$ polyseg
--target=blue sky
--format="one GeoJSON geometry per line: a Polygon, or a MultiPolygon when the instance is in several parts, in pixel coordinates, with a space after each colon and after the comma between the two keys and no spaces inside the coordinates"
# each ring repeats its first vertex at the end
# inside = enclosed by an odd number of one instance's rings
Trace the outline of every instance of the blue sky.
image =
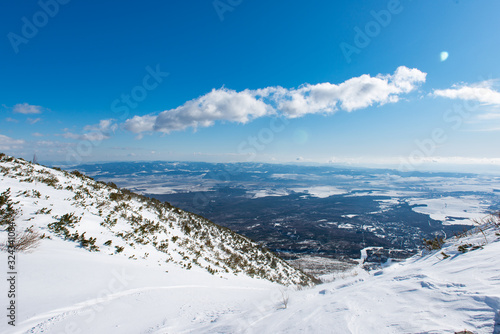
{"type": "Polygon", "coordinates": [[[311,162],[379,166],[397,166],[408,169],[455,165],[500,167],[500,70],[499,1],[476,2],[463,0],[421,1],[259,1],[232,0],[200,1],[96,1],[40,0],[8,3],[0,14],[0,151],[29,159],[36,153],[40,160],[76,163],[86,161],[161,160],[311,162]]]}

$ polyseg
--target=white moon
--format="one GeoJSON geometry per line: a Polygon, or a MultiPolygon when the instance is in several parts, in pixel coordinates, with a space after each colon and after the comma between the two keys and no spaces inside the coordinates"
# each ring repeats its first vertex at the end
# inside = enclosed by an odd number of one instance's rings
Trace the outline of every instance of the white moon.
{"type": "Polygon", "coordinates": [[[440,53],[440,57],[441,61],[443,61],[447,60],[448,56],[449,56],[448,52],[444,51],[440,53]]]}

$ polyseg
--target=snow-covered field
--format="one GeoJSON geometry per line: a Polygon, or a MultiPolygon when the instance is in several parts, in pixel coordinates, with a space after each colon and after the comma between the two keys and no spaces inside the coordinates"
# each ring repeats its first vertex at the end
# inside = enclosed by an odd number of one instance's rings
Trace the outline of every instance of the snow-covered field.
{"type": "Polygon", "coordinates": [[[408,201],[410,205],[425,205],[423,206],[418,206],[413,208],[413,211],[429,215],[433,219],[442,221],[445,224],[461,223],[473,225],[472,220],[480,220],[485,217],[488,211],[489,203],[486,203],[476,196],[470,196],[454,197],[446,196],[442,197],[429,199],[411,199],[408,201]]]}
{"type": "Polygon", "coordinates": [[[289,195],[289,192],[285,189],[260,189],[262,190],[257,190],[253,192],[250,192],[250,195],[255,199],[264,197],[275,196],[285,196],[289,195]]]}
{"type": "Polygon", "coordinates": [[[296,192],[300,193],[304,192],[309,194],[310,196],[315,197],[322,198],[326,198],[330,196],[338,195],[347,193],[347,191],[331,186],[313,186],[315,187],[294,188],[290,189],[296,192]]]}

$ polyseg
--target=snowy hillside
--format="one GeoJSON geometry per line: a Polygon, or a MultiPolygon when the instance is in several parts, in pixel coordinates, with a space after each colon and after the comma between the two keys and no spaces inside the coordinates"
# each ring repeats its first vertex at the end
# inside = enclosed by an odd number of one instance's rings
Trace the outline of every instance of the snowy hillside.
{"type": "MultiPolygon", "coordinates": [[[[18,208],[17,222],[21,226],[46,235],[32,253],[19,253],[17,259],[16,327],[9,326],[6,319],[0,322],[1,333],[253,333],[456,333],[466,330],[476,334],[500,333],[500,217],[495,217],[478,229],[446,241],[440,249],[425,251],[405,261],[388,265],[380,270],[366,272],[361,263],[352,270],[336,275],[330,283],[303,287],[295,283],[309,283],[310,279],[249,241],[198,217],[90,179],[4,157],[0,162],[0,209],[4,216],[18,208]],[[240,261],[229,260],[233,254],[238,254],[240,261]],[[278,284],[272,280],[287,283],[288,287],[278,284]],[[5,192],[9,187],[10,191],[9,202],[5,192]],[[258,280],[250,275],[268,278],[258,280]]],[[[0,264],[3,273],[8,272],[6,255],[0,264]]],[[[7,293],[1,293],[0,305],[8,305],[7,293]]],[[[5,240],[6,233],[2,231],[0,241],[5,240]]]]}
{"type": "Polygon", "coordinates": [[[44,239],[63,239],[67,241],[67,247],[79,246],[90,251],[142,261],[152,265],[163,266],[168,263],[174,263],[186,269],[200,267],[214,275],[235,274],[242,273],[252,277],[257,277],[287,285],[307,285],[313,283],[310,277],[291,267],[287,263],[248,239],[201,217],[181,210],[159,201],[135,194],[124,189],[118,189],[115,185],[98,182],[79,173],[52,169],[9,157],[3,156],[0,161],[0,193],[11,201],[19,211],[16,220],[18,232],[28,228],[35,233],[40,233],[44,239]]]}
{"type": "MultiPolygon", "coordinates": [[[[303,291],[290,292],[287,309],[271,311],[272,314],[254,312],[251,333],[426,333],[468,333],[483,334],[500,333],[500,216],[469,234],[448,240],[440,250],[426,251],[403,262],[390,265],[381,270],[369,273],[359,268],[341,275],[337,280],[303,291]]],[[[230,324],[235,318],[227,320],[230,324]]],[[[225,328],[221,320],[221,328],[225,328]]]]}

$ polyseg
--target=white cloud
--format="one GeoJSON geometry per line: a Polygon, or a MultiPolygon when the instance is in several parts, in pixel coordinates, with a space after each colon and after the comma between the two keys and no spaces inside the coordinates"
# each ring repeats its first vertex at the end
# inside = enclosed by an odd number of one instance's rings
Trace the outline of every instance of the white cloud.
{"type": "Polygon", "coordinates": [[[115,124],[113,119],[109,119],[105,120],[101,120],[98,125],[88,125],[84,127],[84,131],[95,131],[107,133],[114,132],[116,131],[118,127],[116,123],[115,124]]]}
{"type": "Polygon", "coordinates": [[[85,141],[97,142],[111,138],[110,137],[110,135],[101,132],[95,131],[97,132],[92,132],[81,134],[76,134],[71,132],[67,132],[59,135],[57,135],[67,139],[71,139],[85,141]]]}
{"type": "Polygon", "coordinates": [[[413,91],[421,83],[425,82],[426,74],[416,69],[412,69],[402,66],[397,69],[393,75],[378,75],[374,78],[369,75],[364,75],[350,79],[338,85],[328,83],[324,83],[313,85],[307,84],[297,89],[288,91],[284,94],[280,93],[276,94],[277,96],[278,109],[289,117],[299,117],[311,113],[332,113],[340,109],[350,112],[354,110],[365,108],[377,104],[393,103],[399,101],[399,95],[413,91]]]}
{"type": "Polygon", "coordinates": [[[100,120],[99,124],[93,125],[88,125],[83,128],[84,133],[80,134],[70,133],[68,129],[64,129],[65,133],[57,135],[63,137],[63,138],[95,142],[99,142],[110,138],[112,134],[117,130],[118,126],[112,118],[107,120],[100,120]]]}
{"type": "Polygon", "coordinates": [[[44,140],[39,140],[34,143],[38,146],[44,146],[52,148],[66,148],[76,145],[73,143],[67,143],[58,141],[44,140]]]}
{"type": "Polygon", "coordinates": [[[44,134],[43,134],[36,132],[31,134],[33,135],[31,136],[38,137],[44,137],[44,134]]]}
{"type": "Polygon", "coordinates": [[[157,116],[154,126],[154,131],[167,133],[178,130],[184,130],[189,127],[195,128],[212,126],[217,121],[225,121],[241,123],[246,123],[253,119],[264,116],[273,112],[273,108],[262,101],[255,98],[254,94],[248,90],[240,92],[223,88],[217,90],[213,90],[209,93],[196,99],[187,102],[183,105],[175,109],[162,112],[157,116]]]}
{"type": "Polygon", "coordinates": [[[31,105],[27,103],[21,103],[23,104],[18,104],[14,105],[13,110],[14,113],[29,114],[38,114],[42,113],[43,109],[41,106],[31,105]]]}
{"type": "Polygon", "coordinates": [[[338,110],[351,111],[368,107],[374,105],[380,105],[399,101],[400,95],[408,93],[416,89],[421,83],[425,82],[426,74],[417,69],[410,69],[401,65],[392,75],[378,75],[374,77],[364,75],[350,79],[340,84],[322,83],[313,85],[306,84],[296,89],[287,89],[279,86],[238,92],[224,88],[213,90],[209,93],[193,100],[189,101],[177,108],[164,111],[157,115],[136,116],[126,121],[123,127],[129,131],[139,134],[154,131],[168,133],[187,129],[212,126],[217,121],[223,121],[239,123],[246,123],[254,119],[265,116],[280,113],[290,118],[300,117],[312,113],[332,113],[338,110]]]}
{"type": "Polygon", "coordinates": [[[468,123],[479,123],[479,126],[469,128],[465,131],[476,132],[496,132],[500,131],[500,127],[498,125],[498,121],[500,118],[500,92],[494,89],[497,80],[486,80],[481,82],[472,84],[456,84],[452,86],[452,88],[441,90],[437,89],[433,91],[432,95],[436,97],[441,97],[466,101],[471,101],[484,107],[475,113],[473,119],[468,123]]]}
{"type": "Polygon", "coordinates": [[[478,115],[477,118],[480,120],[485,120],[487,121],[492,120],[496,120],[500,119],[500,113],[496,113],[492,112],[493,113],[487,113],[478,115]]]}
{"type": "Polygon", "coordinates": [[[8,122],[18,123],[18,120],[8,117],[4,120],[8,122]]]}
{"type": "Polygon", "coordinates": [[[93,142],[99,142],[110,138],[110,135],[108,134],[103,133],[103,132],[96,131],[94,132],[86,133],[80,136],[79,140],[85,140],[93,142]]]}
{"type": "Polygon", "coordinates": [[[500,105],[500,93],[492,88],[495,81],[489,80],[478,83],[469,85],[461,84],[463,85],[453,85],[452,88],[448,89],[441,90],[437,89],[433,91],[432,95],[445,98],[467,100],[476,101],[483,104],[490,105],[500,105]]]}
{"type": "Polygon", "coordinates": [[[51,147],[59,144],[61,142],[51,141],[36,141],[36,145],[43,146],[51,146],[51,147]]]}
{"type": "Polygon", "coordinates": [[[70,132],[65,132],[65,133],[57,135],[55,136],[60,136],[67,139],[73,139],[77,140],[81,138],[81,135],[72,133],[70,132]]]}
{"type": "Polygon", "coordinates": [[[155,122],[157,117],[158,116],[145,115],[147,116],[135,116],[131,119],[127,120],[124,125],[125,129],[134,133],[149,132],[154,131],[155,122]]]}
{"type": "Polygon", "coordinates": [[[41,121],[43,119],[39,118],[29,118],[28,117],[27,122],[31,124],[36,124],[36,123],[41,121]]]}
{"type": "Polygon", "coordinates": [[[496,126],[497,127],[487,127],[476,129],[468,130],[468,132],[498,132],[500,131],[500,127],[496,126]]]}
{"type": "Polygon", "coordinates": [[[24,140],[20,140],[11,138],[7,136],[3,135],[0,134],[0,149],[3,150],[8,150],[21,148],[19,147],[25,143],[25,141],[24,140]]]}

